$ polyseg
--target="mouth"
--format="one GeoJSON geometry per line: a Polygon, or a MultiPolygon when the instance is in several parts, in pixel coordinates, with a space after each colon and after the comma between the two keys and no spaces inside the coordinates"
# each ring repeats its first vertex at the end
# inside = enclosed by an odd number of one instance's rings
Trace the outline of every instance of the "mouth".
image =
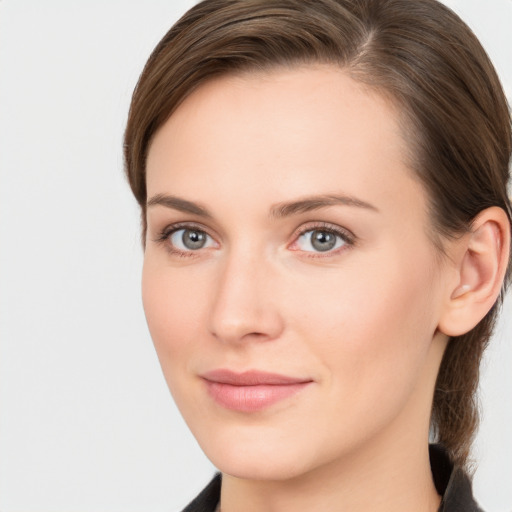
{"type": "Polygon", "coordinates": [[[238,373],[224,369],[209,371],[201,376],[205,382],[209,395],[218,404],[227,409],[242,412],[254,412],[262,410],[290,397],[301,391],[314,381],[310,378],[299,378],[254,370],[238,373]]]}

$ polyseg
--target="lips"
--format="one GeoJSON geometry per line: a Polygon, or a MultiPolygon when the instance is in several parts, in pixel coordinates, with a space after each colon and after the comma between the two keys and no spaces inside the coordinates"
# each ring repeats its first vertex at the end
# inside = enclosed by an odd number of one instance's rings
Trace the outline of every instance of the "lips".
{"type": "Polygon", "coordinates": [[[298,378],[272,373],[252,370],[247,372],[239,373],[224,369],[220,369],[204,373],[202,377],[206,383],[207,391],[214,401],[223,407],[232,410],[243,412],[255,412],[266,408],[299,392],[313,382],[311,379],[298,378]]]}

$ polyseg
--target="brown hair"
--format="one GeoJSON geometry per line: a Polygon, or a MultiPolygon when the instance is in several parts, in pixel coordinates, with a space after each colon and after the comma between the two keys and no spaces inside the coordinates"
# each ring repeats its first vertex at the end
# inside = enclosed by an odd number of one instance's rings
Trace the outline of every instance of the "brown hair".
{"type": "MultiPolygon", "coordinates": [[[[146,200],[145,167],[148,148],[155,133],[185,98],[202,83],[218,75],[311,63],[328,63],[341,66],[356,80],[374,88],[394,102],[402,116],[410,154],[410,164],[429,194],[433,239],[442,252],[443,238],[457,236],[469,230],[476,215],[489,206],[499,206],[512,216],[507,190],[512,142],[510,115],[506,99],[492,64],[471,30],[448,8],[434,0],[205,0],[188,11],[167,33],[154,50],[145,67],[134,92],[125,134],[125,151],[126,172],[133,192],[142,210],[143,236],[146,228],[146,200]]],[[[439,371],[434,397],[431,426],[436,439],[444,445],[456,463],[465,464],[478,420],[476,395],[481,357],[492,331],[498,308],[498,302],[480,323],[467,334],[450,340],[439,371]]],[[[509,261],[506,283],[512,278],[509,261]]]]}

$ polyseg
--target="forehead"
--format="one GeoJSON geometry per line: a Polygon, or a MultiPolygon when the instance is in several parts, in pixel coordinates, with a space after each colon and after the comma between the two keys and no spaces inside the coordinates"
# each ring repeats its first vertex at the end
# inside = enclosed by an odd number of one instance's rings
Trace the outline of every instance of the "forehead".
{"type": "Polygon", "coordinates": [[[326,64],[218,77],[202,85],[188,97],[157,132],[150,147],[147,165],[148,195],[176,191],[202,201],[212,189],[197,187],[204,181],[218,185],[223,192],[235,190],[238,195],[243,189],[248,195],[264,188],[277,202],[283,190],[293,195],[339,191],[353,194],[381,196],[399,193],[405,173],[410,180],[413,176],[406,163],[407,146],[403,138],[396,106],[381,95],[353,80],[342,68],[326,64]],[[390,190],[390,181],[396,185],[390,190]]]}
{"type": "MultiPolygon", "coordinates": [[[[283,128],[282,124],[289,120],[287,128],[291,136],[307,123],[319,118],[336,123],[336,128],[341,129],[340,116],[344,116],[346,128],[351,128],[348,123],[365,124],[368,129],[377,124],[393,134],[400,134],[400,112],[395,102],[364,83],[355,81],[342,67],[325,64],[309,64],[290,68],[278,67],[257,71],[246,71],[235,74],[231,73],[210,79],[201,85],[185,98],[164,125],[157,130],[152,142],[163,132],[171,130],[178,125],[181,132],[192,124],[196,130],[205,116],[216,117],[218,125],[225,121],[235,127],[237,121],[244,123],[244,132],[265,127],[268,122],[278,122],[274,129],[283,128]]],[[[318,135],[328,138],[328,132],[324,131],[318,135]]]]}

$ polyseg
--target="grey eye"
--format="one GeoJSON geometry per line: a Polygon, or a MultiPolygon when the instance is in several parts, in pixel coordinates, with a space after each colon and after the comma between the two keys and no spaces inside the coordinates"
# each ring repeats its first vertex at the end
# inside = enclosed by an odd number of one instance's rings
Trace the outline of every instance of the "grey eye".
{"type": "Polygon", "coordinates": [[[342,236],[327,230],[318,229],[314,230],[310,230],[303,233],[298,239],[297,244],[302,251],[309,252],[327,252],[345,245],[346,243],[342,236]]]}
{"type": "Polygon", "coordinates": [[[316,231],[316,230],[312,232],[311,239],[311,245],[317,250],[323,252],[330,250],[334,248],[336,244],[336,236],[332,233],[324,231],[316,231]]]}
{"type": "Polygon", "coordinates": [[[198,229],[190,229],[185,228],[174,231],[169,238],[172,245],[179,250],[184,251],[192,251],[211,246],[213,241],[207,233],[198,229]]]}

